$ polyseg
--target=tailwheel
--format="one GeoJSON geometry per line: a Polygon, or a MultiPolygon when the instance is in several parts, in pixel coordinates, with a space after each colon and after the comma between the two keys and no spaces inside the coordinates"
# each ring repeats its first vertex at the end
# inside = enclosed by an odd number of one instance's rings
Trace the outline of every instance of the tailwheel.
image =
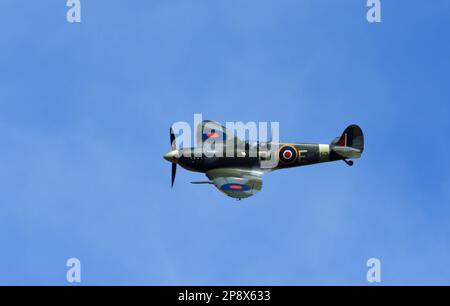
{"type": "Polygon", "coordinates": [[[351,160],[343,159],[344,162],[349,166],[353,166],[354,162],[351,160]]]}

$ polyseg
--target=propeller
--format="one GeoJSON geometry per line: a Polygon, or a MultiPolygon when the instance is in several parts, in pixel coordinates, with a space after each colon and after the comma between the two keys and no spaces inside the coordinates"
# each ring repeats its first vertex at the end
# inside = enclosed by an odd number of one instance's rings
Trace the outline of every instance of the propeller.
{"type": "MultiPolygon", "coordinates": [[[[176,173],[176,166],[177,166],[175,162],[172,162],[171,175],[171,187],[173,187],[175,179],[176,173]]],[[[170,128],[170,141],[172,150],[176,150],[176,145],[175,136],[172,128],[170,128]]]]}
{"type": "Polygon", "coordinates": [[[170,142],[172,150],[176,150],[176,147],[175,136],[172,128],[170,128],[170,142]]]}
{"type": "Polygon", "coordinates": [[[173,187],[175,179],[176,173],[176,163],[172,163],[171,179],[171,187],[173,187]]]}

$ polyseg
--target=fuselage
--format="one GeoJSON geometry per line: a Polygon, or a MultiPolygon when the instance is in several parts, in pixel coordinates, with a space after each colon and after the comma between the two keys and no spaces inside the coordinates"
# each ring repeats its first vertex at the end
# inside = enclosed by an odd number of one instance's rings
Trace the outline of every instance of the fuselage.
{"type": "Polygon", "coordinates": [[[213,150],[203,152],[197,148],[185,148],[176,150],[168,153],[165,157],[168,160],[176,161],[181,166],[187,170],[204,173],[210,170],[220,168],[237,168],[260,169],[274,170],[288,168],[303,166],[325,162],[340,160],[343,158],[332,150],[329,144],[288,143],[272,144],[271,148],[264,144],[256,143],[251,145],[247,143],[244,148],[231,150],[227,151],[227,147],[223,147],[221,153],[213,150]]]}

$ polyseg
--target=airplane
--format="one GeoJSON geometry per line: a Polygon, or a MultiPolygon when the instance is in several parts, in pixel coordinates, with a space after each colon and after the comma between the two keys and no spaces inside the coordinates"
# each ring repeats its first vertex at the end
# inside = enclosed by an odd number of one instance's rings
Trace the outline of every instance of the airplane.
{"type": "Polygon", "coordinates": [[[316,144],[292,142],[288,143],[275,142],[244,142],[225,127],[214,121],[205,120],[197,125],[197,147],[177,148],[173,129],[170,127],[170,137],[171,149],[163,158],[172,163],[171,187],[174,185],[177,164],[189,171],[205,173],[209,181],[195,181],[191,184],[213,184],[218,190],[231,197],[240,200],[252,196],[262,189],[262,176],[271,171],[334,161],[343,161],[349,166],[354,165],[352,159],[360,158],[364,149],[364,137],[361,128],[354,124],[347,127],[340,137],[335,138],[330,144],[316,144]],[[204,153],[196,154],[204,142],[211,138],[218,138],[224,141],[222,148],[231,148],[235,153],[232,158],[224,153],[222,157],[204,153]],[[262,168],[262,162],[267,161],[271,158],[275,154],[276,165],[272,168],[262,168]],[[250,154],[250,150],[255,150],[256,154],[250,154]],[[272,148],[277,148],[274,154],[272,148]]]}

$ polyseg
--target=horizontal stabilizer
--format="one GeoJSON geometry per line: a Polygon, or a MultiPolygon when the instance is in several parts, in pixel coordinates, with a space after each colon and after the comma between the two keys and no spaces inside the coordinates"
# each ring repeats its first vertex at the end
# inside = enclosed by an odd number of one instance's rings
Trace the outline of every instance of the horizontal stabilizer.
{"type": "Polygon", "coordinates": [[[334,145],[333,150],[341,156],[347,158],[359,158],[361,155],[361,151],[357,149],[351,147],[335,146],[334,145]]]}

